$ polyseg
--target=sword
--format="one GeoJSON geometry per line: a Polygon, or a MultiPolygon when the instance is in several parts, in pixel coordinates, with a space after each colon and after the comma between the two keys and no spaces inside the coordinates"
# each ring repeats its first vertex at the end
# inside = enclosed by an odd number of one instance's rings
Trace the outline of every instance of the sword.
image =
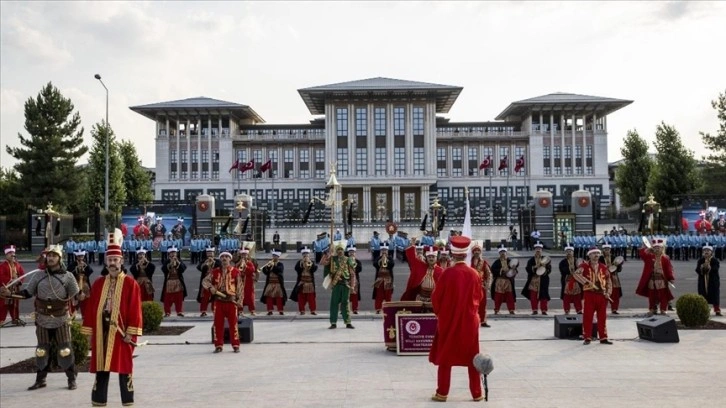
{"type": "Polygon", "coordinates": [[[7,288],[11,287],[22,280],[31,275],[37,272],[43,271],[45,270],[40,269],[36,269],[27,273],[12,280],[6,284],[3,284],[4,287],[7,288]]]}
{"type": "MultiPolygon", "coordinates": [[[[130,340],[128,344],[130,344],[134,347],[142,347],[148,344],[148,340],[140,343],[135,342],[130,340]]],[[[124,338],[126,337],[126,334],[117,323],[111,323],[111,325],[115,326],[118,333],[119,334],[124,338]]]]}

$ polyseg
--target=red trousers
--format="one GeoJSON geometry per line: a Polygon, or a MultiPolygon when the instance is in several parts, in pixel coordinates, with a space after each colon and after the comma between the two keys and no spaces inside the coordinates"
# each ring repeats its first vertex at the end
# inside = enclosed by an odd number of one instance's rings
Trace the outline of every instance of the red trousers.
{"type": "Polygon", "coordinates": [[[175,293],[164,293],[164,310],[165,314],[171,314],[171,307],[173,303],[176,313],[183,313],[183,292],[177,292],[175,293]]]}
{"type": "Polygon", "coordinates": [[[538,311],[538,302],[539,304],[539,309],[543,312],[548,312],[548,300],[544,299],[538,299],[539,297],[538,291],[531,290],[529,291],[530,295],[529,298],[530,300],[532,311],[538,311]]]}
{"type": "Polygon", "coordinates": [[[569,313],[571,304],[574,305],[575,311],[578,313],[582,312],[582,294],[574,295],[569,295],[565,294],[563,300],[563,308],[566,313],[569,313]]]}
{"type": "Polygon", "coordinates": [[[273,302],[275,302],[276,303],[278,312],[283,312],[283,301],[282,297],[277,297],[273,298],[268,296],[266,300],[267,311],[269,312],[273,311],[273,302]]]}
{"type": "Polygon", "coordinates": [[[229,327],[230,339],[231,344],[235,348],[239,347],[240,343],[237,321],[237,308],[234,303],[230,302],[215,301],[213,304],[214,320],[213,324],[215,336],[214,337],[214,343],[215,347],[222,347],[224,343],[224,333],[225,319],[226,319],[229,327]]]}
{"type": "Polygon", "coordinates": [[[495,313],[499,311],[501,306],[502,302],[506,302],[507,307],[509,311],[515,311],[515,304],[513,295],[510,291],[506,293],[495,293],[494,300],[495,306],[494,304],[494,309],[495,313]]]}
{"type": "Polygon", "coordinates": [[[13,299],[9,300],[5,299],[0,299],[0,323],[4,322],[9,311],[11,320],[19,320],[19,299],[13,299]],[[6,303],[9,302],[10,304],[6,303]]]}
{"type": "Polygon", "coordinates": [[[254,282],[250,279],[252,283],[248,285],[246,280],[244,291],[243,307],[247,306],[249,312],[255,312],[255,301],[254,282]]]}
{"type": "Polygon", "coordinates": [[[610,302],[612,311],[616,311],[619,310],[620,298],[621,298],[619,288],[613,288],[613,291],[611,295],[612,302],[610,302]]]}
{"type": "Polygon", "coordinates": [[[200,312],[206,312],[208,308],[211,295],[211,292],[207,289],[203,288],[200,297],[200,312]]]}
{"type": "Polygon", "coordinates": [[[304,312],[306,303],[307,303],[311,312],[316,312],[316,293],[298,293],[298,302],[299,312],[304,312]]]}
{"type": "Polygon", "coordinates": [[[607,339],[606,317],[607,313],[606,312],[608,301],[604,295],[590,291],[585,291],[584,296],[583,332],[585,339],[591,340],[593,320],[595,313],[597,314],[598,330],[598,336],[601,341],[607,339]]]}
{"type": "MultiPolygon", "coordinates": [[[[436,393],[442,396],[448,396],[450,388],[452,366],[438,365],[437,388],[436,393]]],[[[476,399],[482,395],[481,380],[480,373],[474,368],[473,363],[466,367],[468,368],[469,387],[472,397],[476,399]]]]}
{"type": "Polygon", "coordinates": [[[142,288],[141,293],[141,298],[142,302],[145,301],[153,301],[153,294],[148,293],[144,290],[142,288]]]}
{"type": "Polygon", "coordinates": [[[375,310],[378,311],[382,309],[382,304],[384,301],[389,302],[391,301],[392,297],[393,290],[385,290],[381,288],[376,288],[376,295],[374,305],[375,310]]]}
{"type": "Polygon", "coordinates": [[[658,303],[660,306],[660,311],[664,313],[667,309],[668,301],[668,289],[664,289],[652,290],[649,291],[649,310],[656,312],[658,303]]]}
{"type": "Polygon", "coordinates": [[[486,317],[487,311],[486,313],[487,305],[487,299],[486,290],[485,290],[478,309],[479,319],[480,317],[480,323],[486,323],[486,317]]]}
{"type": "Polygon", "coordinates": [[[358,310],[359,304],[358,295],[356,294],[351,293],[350,295],[351,309],[353,312],[357,312],[358,310]]]}

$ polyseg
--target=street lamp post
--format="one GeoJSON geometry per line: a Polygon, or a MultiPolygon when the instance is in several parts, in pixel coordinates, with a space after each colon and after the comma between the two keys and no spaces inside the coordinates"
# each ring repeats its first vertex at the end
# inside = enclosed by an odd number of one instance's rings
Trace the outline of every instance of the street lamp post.
{"type": "Polygon", "coordinates": [[[106,113],[105,124],[106,130],[105,153],[105,202],[104,209],[107,213],[109,209],[109,142],[110,136],[109,132],[108,109],[109,103],[108,105],[109,95],[108,89],[105,85],[101,78],[100,74],[95,74],[94,78],[99,81],[104,88],[106,92],[106,113]]]}

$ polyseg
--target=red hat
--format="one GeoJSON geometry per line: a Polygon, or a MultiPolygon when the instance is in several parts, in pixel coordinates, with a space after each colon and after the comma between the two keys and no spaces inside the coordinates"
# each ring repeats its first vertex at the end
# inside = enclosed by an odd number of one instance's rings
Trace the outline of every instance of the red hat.
{"type": "Polygon", "coordinates": [[[105,255],[106,257],[113,256],[117,256],[121,257],[123,256],[121,247],[123,239],[123,235],[120,229],[115,229],[114,233],[110,234],[109,235],[107,243],[107,247],[105,255]]]}
{"type": "Polygon", "coordinates": [[[14,245],[6,245],[4,248],[4,252],[6,255],[11,252],[16,252],[16,249],[14,245]]]}
{"type": "Polygon", "coordinates": [[[451,248],[450,248],[452,255],[466,255],[468,252],[471,244],[471,240],[469,237],[461,236],[454,236],[450,238],[450,242],[451,248]]]}

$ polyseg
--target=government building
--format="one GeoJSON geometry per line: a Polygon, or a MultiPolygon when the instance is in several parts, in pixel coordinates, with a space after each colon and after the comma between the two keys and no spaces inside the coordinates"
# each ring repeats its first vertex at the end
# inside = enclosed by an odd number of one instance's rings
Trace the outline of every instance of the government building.
{"type": "MultiPolygon", "coordinates": [[[[337,199],[352,202],[352,218],[358,223],[374,225],[381,222],[420,222],[436,198],[446,208],[447,222],[462,223],[468,191],[474,225],[514,224],[521,212],[532,206],[532,195],[541,190],[551,191],[556,211],[568,212],[572,191],[587,190],[592,196],[596,219],[605,214],[611,203],[607,154],[607,116],[633,101],[565,93],[555,93],[509,103],[492,121],[456,122],[446,116],[462,91],[463,87],[385,78],[374,78],[298,89],[312,117],[307,124],[269,124],[249,105],[201,97],[136,106],[129,108],[155,122],[156,174],[154,199],[165,202],[192,201],[199,194],[209,194],[229,209],[236,194],[252,195],[256,207],[270,212],[273,225],[299,222],[314,196],[325,200],[332,167],[341,186],[337,199]]],[[[324,205],[316,200],[312,221],[328,220],[324,205]]]]}

